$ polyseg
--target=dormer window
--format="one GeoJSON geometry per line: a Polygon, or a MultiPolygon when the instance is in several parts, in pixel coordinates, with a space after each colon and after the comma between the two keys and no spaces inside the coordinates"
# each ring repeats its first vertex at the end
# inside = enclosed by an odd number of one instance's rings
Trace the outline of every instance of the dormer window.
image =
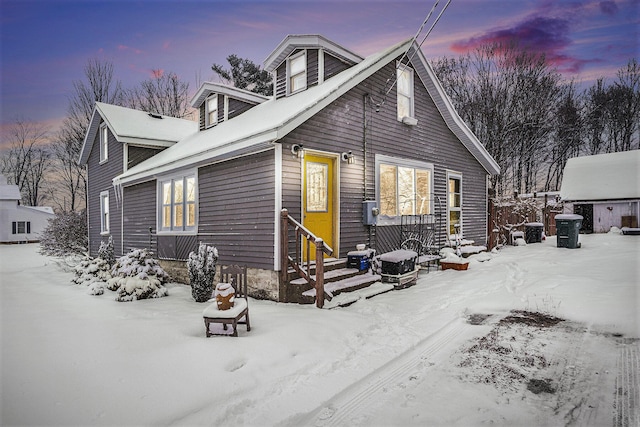
{"type": "Polygon", "coordinates": [[[219,95],[215,94],[206,99],[206,127],[210,127],[218,123],[218,96],[219,95]]]}
{"type": "Polygon", "coordinates": [[[414,116],[414,74],[413,70],[404,64],[399,64],[397,70],[397,119],[411,125],[415,121],[414,116]]]}
{"type": "Polygon", "coordinates": [[[304,51],[288,59],[288,72],[289,94],[305,89],[307,85],[306,53],[304,51]]]}

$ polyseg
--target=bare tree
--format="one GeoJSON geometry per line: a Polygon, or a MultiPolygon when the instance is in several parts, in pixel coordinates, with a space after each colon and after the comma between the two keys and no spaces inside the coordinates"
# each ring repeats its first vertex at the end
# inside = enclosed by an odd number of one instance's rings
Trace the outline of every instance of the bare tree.
{"type": "Polygon", "coordinates": [[[8,182],[17,185],[21,193],[23,201],[26,205],[37,206],[45,199],[42,191],[44,175],[51,166],[49,148],[47,147],[48,137],[46,129],[41,125],[21,119],[17,119],[9,131],[10,148],[5,152],[0,161],[2,172],[7,178],[8,182]]]}
{"type": "Polygon", "coordinates": [[[542,165],[541,159],[546,158],[547,142],[553,129],[551,125],[556,101],[558,96],[559,74],[547,65],[544,56],[525,51],[514,44],[488,44],[480,47],[473,52],[456,59],[442,59],[434,62],[434,68],[461,116],[501,167],[501,175],[492,177],[491,184],[500,193],[512,191],[530,191],[535,188],[542,165]]]}
{"type": "Polygon", "coordinates": [[[85,136],[96,102],[101,102],[123,106],[125,93],[119,81],[114,79],[114,71],[112,63],[93,59],[88,61],[84,70],[85,80],[73,81],[73,94],[69,99],[68,114],[55,140],[54,147],[54,154],[59,162],[64,190],[69,197],[70,204],[69,209],[74,210],[83,208],[82,200],[86,185],[85,169],[78,164],[79,156],[85,136]]]}
{"type": "Polygon", "coordinates": [[[139,86],[127,92],[127,103],[132,108],[173,117],[183,118],[192,114],[188,101],[189,84],[180,80],[174,72],[164,73],[160,70],[153,70],[154,77],[142,82],[139,86]]]}

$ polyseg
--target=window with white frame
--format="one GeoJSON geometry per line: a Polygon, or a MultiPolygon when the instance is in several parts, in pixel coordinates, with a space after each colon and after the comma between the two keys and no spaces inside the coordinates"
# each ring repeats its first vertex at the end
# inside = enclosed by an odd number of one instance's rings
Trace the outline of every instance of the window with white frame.
{"type": "Polygon", "coordinates": [[[100,142],[100,162],[105,162],[108,158],[108,128],[104,122],[100,127],[99,136],[100,142]]]}
{"type": "Polygon", "coordinates": [[[180,176],[169,178],[159,181],[160,200],[159,213],[159,231],[177,232],[195,231],[197,223],[197,211],[196,178],[194,173],[190,175],[180,176]]]}
{"type": "Polygon", "coordinates": [[[306,54],[304,51],[296,55],[295,55],[288,59],[288,78],[289,94],[306,88],[307,82],[306,54]]]}
{"type": "Polygon", "coordinates": [[[410,118],[414,118],[414,75],[413,70],[404,64],[399,64],[397,70],[397,119],[402,121],[405,117],[410,118]]]}
{"type": "Polygon", "coordinates": [[[461,184],[462,176],[458,174],[454,174],[448,173],[447,178],[447,219],[449,234],[451,235],[456,233],[456,223],[458,226],[457,232],[462,236],[462,199],[461,184]]]}
{"type": "Polygon", "coordinates": [[[30,221],[15,221],[13,222],[12,223],[12,234],[30,234],[31,232],[31,225],[30,221]]]}
{"type": "Polygon", "coordinates": [[[430,214],[432,210],[432,194],[433,164],[414,160],[401,159],[385,156],[376,156],[376,166],[378,197],[380,214],[389,217],[395,217],[403,215],[411,215],[430,214]]]}
{"type": "Polygon", "coordinates": [[[104,191],[100,193],[100,203],[101,225],[101,233],[105,234],[110,232],[110,219],[109,196],[109,191],[104,191]]]}
{"type": "Polygon", "coordinates": [[[215,94],[207,98],[206,103],[206,125],[207,127],[215,125],[218,121],[218,96],[219,95],[215,94]]]}

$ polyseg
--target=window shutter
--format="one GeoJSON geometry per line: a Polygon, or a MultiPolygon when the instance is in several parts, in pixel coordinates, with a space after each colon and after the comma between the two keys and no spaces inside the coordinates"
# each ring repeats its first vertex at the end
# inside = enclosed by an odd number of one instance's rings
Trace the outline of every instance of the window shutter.
{"type": "Polygon", "coordinates": [[[26,224],[26,230],[27,234],[30,234],[31,232],[31,227],[30,222],[29,220],[26,224]]]}
{"type": "Polygon", "coordinates": [[[12,222],[12,234],[16,234],[17,232],[17,226],[16,222],[12,222]]]}

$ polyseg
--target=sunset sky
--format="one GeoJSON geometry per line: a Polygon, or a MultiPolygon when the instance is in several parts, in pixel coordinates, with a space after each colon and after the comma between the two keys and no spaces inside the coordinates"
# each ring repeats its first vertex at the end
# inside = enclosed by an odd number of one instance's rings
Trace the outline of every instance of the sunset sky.
{"type": "MultiPolygon", "coordinates": [[[[225,56],[234,53],[260,64],[287,34],[322,34],[362,56],[366,56],[414,35],[435,1],[368,1],[348,0],[332,1],[310,0],[306,1],[120,0],[0,0],[1,103],[0,126],[4,129],[18,118],[44,123],[54,131],[65,116],[73,81],[83,79],[83,69],[89,59],[109,60],[114,64],[116,78],[129,88],[150,77],[154,69],[177,73],[181,79],[189,82],[191,94],[197,90],[196,81],[215,80],[210,66],[214,63],[226,64],[225,56]]],[[[516,38],[524,46],[544,53],[565,77],[588,83],[601,76],[613,81],[615,74],[631,58],[639,58],[640,0],[593,1],[507,0],[453,0],[423,46],[427,58],[459,55],[484,42],[516,38]]],[[[438,10],[447,2],[441,0],[438,10]]]]}

